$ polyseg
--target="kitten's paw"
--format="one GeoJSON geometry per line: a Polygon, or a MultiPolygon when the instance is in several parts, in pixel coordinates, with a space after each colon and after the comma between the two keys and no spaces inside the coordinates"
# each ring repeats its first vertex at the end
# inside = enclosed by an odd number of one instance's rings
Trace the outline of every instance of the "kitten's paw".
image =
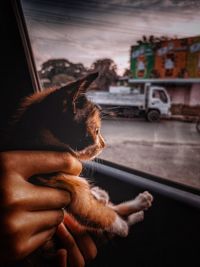
{"type": "Polygon", "coordinates": [[[107,229],[106,230],[111,233],[114,234],[118,235],[122,237],[126,237],[128,235],[129,229],[128,225],[123,219],[118,216],[116,216],[116,218],[114,222],[111,227],[110,227],[107,229]]]}
{"type": "Polygon", "coordinates": [[[151,207],[153,200],[153,196],[147,191],[144,192],[139,194],[134,200],[134,204],[135,206],[138,211],[142,210],[146,210],[150,207],[151,207]]]}
{"type": "Polygon", "coordinates": [[[107,205],[109,202],[109,197],[108,193],[104,190],[96,186],[91,188],[91,192],[95,199],[102,203],[102,204],[107,205]]]}
{"type": "Polygon", "coordinates": [[[144,220],[144,211],[140,211],[138,212],[137,212],[128,216],[127,220],[128,226],[131,226],[135,224],[144,220]]]}

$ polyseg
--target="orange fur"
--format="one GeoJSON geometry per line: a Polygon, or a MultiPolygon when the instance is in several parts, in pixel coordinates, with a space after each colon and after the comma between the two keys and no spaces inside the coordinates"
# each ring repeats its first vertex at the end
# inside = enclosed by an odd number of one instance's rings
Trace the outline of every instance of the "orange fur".
{"type": "Polygon", "coordinates": [[[116,213],[111,207],[107,206],[100,202],[96,199],[94,197],[91,193],[90,186],[86,179],[84,178],[72,176],[60,173],[55,176],[51,176],[51,178],[47,180],[40,178],[42,184],[57,188],[63,189],[69,191],[71,194],[71,203],[67,206],[67,210],[77,219],[77,215],[81,224],[82,223],[89,227],[105,229],[110,227],[116,219],[116,213]]]}

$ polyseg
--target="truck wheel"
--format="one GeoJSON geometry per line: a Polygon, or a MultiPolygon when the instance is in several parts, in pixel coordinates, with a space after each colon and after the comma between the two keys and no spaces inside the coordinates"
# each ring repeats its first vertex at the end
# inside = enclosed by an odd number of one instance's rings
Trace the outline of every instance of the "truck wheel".
{"type": "Polygon", "coordinates": [[[160,115],[159,111],[155,110],[150,110],[147,114],[147,120],[150,122],[158,122],[160,119],[160,115]]]}

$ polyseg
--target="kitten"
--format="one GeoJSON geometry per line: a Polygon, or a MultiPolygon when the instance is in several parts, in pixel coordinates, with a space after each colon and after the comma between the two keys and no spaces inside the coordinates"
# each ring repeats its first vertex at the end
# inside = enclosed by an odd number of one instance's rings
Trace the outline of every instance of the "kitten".
{"type": "MultiPolygon", "coordinates": [[[[92,73],[59,89],[51,89],[36,93],[22,101],[20,108],[11,126],[10,131],[4,143],[3,150],[51,150],[69,152],[81,161],[94,159],[99,154],[105,146],[105,142],[100,132],[101,123],[99,107],[87,99],[86,92],[89,86],[97,77],[98,73],[92,73]]],[[[120,209],[123,210],[123,206],[118,208],[109,203],[107,194],[100,189],[96,188],[92,189],[89,183],[85,178],[68,176],[62,173],[33,177],[32,181],[49,186],[64,189],[70,192],[71,196],[71,203],[65,208],[79,223],[89,229],[104,230],[122,236],[127,236],[129,227],[128,221],[123,219],[120,215],[120,209]]],[[[143,199],[146,199],[145,209],[149,206],[149,202],[150,197],[144,194],[143,199]]]]}

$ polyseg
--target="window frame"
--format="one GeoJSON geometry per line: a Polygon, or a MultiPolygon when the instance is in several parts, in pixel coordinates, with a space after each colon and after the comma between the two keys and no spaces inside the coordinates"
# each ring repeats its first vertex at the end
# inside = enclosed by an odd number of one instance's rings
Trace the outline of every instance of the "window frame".
{"type": "Polygon", "coordinates": [[[21,38],[23,45],[28,65],[29,71],[31,78],[33,90],[36,92],[38,91],[42,91],[42,88],[39,76],[37,70],[32,47],[28,31],[24,14],[22,6],[21,0],[11,0],[11,2],[16,18],[18,27],[20,32],[21,38]]]}

